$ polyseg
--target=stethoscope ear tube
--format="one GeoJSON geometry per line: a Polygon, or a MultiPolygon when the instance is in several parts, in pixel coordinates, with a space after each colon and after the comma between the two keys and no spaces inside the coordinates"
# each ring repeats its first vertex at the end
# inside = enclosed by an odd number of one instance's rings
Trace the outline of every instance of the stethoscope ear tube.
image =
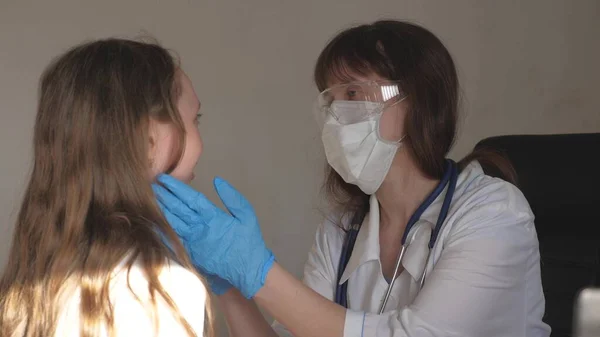
{"type": "Polygon", "coordinates": [[[450,160],[448,168],[450,170],[450,174],[447,191],[435,226],[431,235],[430,240],[428,245],[430,250],[432,249],[443,226],[444,221],[446,220],[456,187],[457,183],[458,175],[458,167],[456,163],[450,160]]]}

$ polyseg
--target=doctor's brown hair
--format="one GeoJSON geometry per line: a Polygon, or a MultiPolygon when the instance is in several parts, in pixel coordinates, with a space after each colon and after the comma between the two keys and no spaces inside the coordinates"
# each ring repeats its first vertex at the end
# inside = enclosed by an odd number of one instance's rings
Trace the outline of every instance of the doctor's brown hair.
{"type": "MultiPolygon", "coordinates": [[[[457,73],[452,57],[441,41],[429,31],[417,25],[405,22],[388,20],[358,26],[345,30],[332,39],[321,53],[317,61],[314,73],[314,79],[320,92],[325,90],[332,79],[344,81],[353,81],[353,74],[367,76],[374,73],[388,80],[398,81],[407,98],[410,107],[406,118],[404,147],[415,161],[422,172],[429,177],[439,179],[443,176],[446,156],[455,142],[459,105],[459,86],[457,73]]],[[[368,202],[368,197],[355,185],[346,183],[343,178],[328,164],[324,190],[331,202],[345,214],[353,213],[368,202]]],[[[468,155],[459,162],[459,170],[474,160],[479,161],[484,168],[489,167],[500,173],[500,177],[512,183],[516,183],[516,175],[510,163],[500,154],[485,150],[476,150],[468,155]]]]}
{"type": "MultiPolygon", "coordinates": [[[[190,336],[196,335],[158,280],[160,270],[171,260],[177,261],[190,271],[195,272],[181,243],[159,210],[151,186],[149,153],[150,119],[172,124],[179,133],[179,159],[183,149],[185,132],[176,104],[180,94],[178,66],[170,53],[157,44],[118,39],[106,39],[76,46],[52,62],[41,77],[37,115],[34,130],[34,155],[33,168],[16,223],[8,263],[0,281],[0,335],[4,337],[27,337],[54,336],[64,299],[80,288],[80,335],[86,337],[97,336],[104,327],[111,336],[115,332],[113,306],[109,299],[111,274],[123,259],[127,268],[138,262],[147,279],[150,298],[155,305],[158,297],[165,301],[190,336]],[[170,243],[172,250],[164,243],[166,238],[170,243]]],[[[207,301],[204,335],[211,335],[210,305],[207,301]]]]}

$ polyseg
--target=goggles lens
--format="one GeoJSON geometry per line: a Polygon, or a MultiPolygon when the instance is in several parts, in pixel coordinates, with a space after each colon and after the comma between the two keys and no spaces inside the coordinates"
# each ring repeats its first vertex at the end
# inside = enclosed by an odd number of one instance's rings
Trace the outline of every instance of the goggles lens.
{"type": "Polygon", "coordinates": [[[345,125],[357,123],[372,118],[381,114],[384,109],[400,101],[406,96],[402,91],[398,83],[389,81],[369,81],[367,82],[353,82],[334,86],[323,91],[318,96],[315,108],[315,115],[320,127],[330,118],[334,118],[338,122],[345,125]]]}

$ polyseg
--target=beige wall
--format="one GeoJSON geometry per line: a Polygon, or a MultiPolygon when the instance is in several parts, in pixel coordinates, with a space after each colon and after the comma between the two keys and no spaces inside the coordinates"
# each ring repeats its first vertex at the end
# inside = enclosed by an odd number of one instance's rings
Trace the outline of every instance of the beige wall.
{"type": "Polygon", "coordinates": [[[525,1],[339,0],[267,1],[172,0],[36,1],[0,0],[0,266],[5,262],[12,226],[31,160],[31,132],[34,118],[37,83],[40,73],[51,58],[72,45],[86,39],[113,36],[134,36],[144,31],[153,34],[167,46],[177,51],[201,98],[205,115],[200,128],[207,146],[197,170],[195,186],[213,196],[209,179],[218,174],[230,180],[250,198],[259,214],[266,239],[281,263],[299,275],[319,217],[317,193],[322,171],[323,157],[310,110],[316,93],[311,80],[312,67],[319,51],[334,33],[352,23],[367,22],[381,17],[407,19],[424,24],[444,40],[457,61],[466,98],[464,123],[453,156],[463,155],[481,138],[498,134],[600,132],[600,65],[600,2],[596,0],[533,0],[525,1]]]}

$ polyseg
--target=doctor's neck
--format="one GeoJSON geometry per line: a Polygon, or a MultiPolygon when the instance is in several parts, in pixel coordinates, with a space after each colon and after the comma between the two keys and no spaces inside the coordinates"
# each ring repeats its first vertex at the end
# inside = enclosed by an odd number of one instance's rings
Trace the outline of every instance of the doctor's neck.
{"type": "Polygon", "coordinates": [[[381,228],[396,227],[403,230],[412,215],[420,205],[435,188],[440,180],[430,178],[423,174],[405,149],[400,149],[394,158],[392,165],[387,175],[382,184],[376,193],[376,196],[380,206],[380,224],[381,228]]]}

